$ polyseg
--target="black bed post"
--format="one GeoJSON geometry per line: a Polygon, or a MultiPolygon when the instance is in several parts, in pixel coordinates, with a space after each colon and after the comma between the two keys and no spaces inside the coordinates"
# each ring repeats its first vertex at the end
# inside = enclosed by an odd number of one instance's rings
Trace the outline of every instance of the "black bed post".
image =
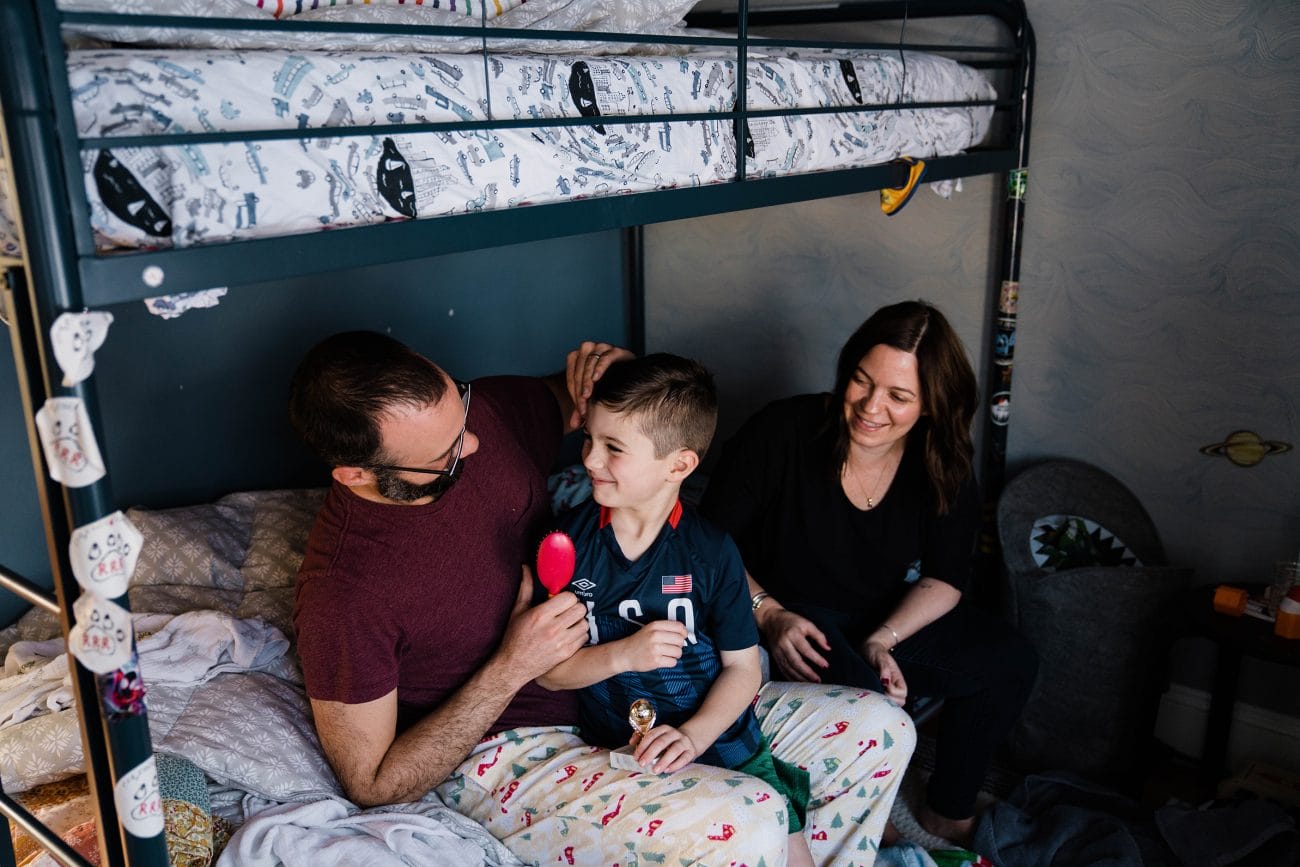
{"type": "Polygon", "coordinates": [[[1001,555],[996,524],[996,505],[1005,481],[1007,433],[1011,412],[1011,386],[1017,323],[1017,310],[1025,202],[1028,178],[1029,135],[1032,105],[1035,53],[1035,37],[1022,3],[1017,0],[1011,4],[1020,14],[1014,35],[1020,61],[1013,78],[1018,104],[1013,120],[1012,136],[1017,154],[1017,167],[1008,172],[1002,219],[1002,242],[998,275],[991,288],[989,360],[981,480],[984,502],[984,510],[981,535],[977,595],[992,604],[1000,604],[1001,555]]]}
{"type": "MultiPolygon", "coordinates": [[[[0,101],[4,107],[10,164],[19,184],[19,208],[29,270],[27,291],[13,293],[15,354],[24,404],[33,411],[51,396],[80,397],[100,441],[104,433],[92,380],[69,387],[58,386],[57,367],[46,331],[60,312],[83,310],[76,246],[90,236],[87,227],[74,227],[69,203],[85,196],[69,196],[68,177],[81,178],[72,122],[66,114],[56,117],[49,86],[66,88],[66,69],[56,11],[51,0],[0,3],[0,32],[6,33],[8,49],[0,53],[0,101]]],[[[145,711],[110,720],[100,699],[114,675],[96,675],[78,663],[73,666],[73,680],[92,796],[96,802],[101,846],[108,865],[166,865],[168,858],[162,831],[145,838],[124,830],[115,805],[115,783],[153,755],[145,711]]],[[[71,572],[68,544],[73,530],[114,511],[107,478],[81,488],[63,487],[42,470],[42,456],[33,456],[64,635],[72,625],[71,604],[81,592],[71,572]]],[[[32,413],[26,413],[30,439],[37,442],[32,413]]],[[[113,602],[130,609],[125,594],[113,602]]],[[[59,104],[69,111],[65,92],[59,104]]]]}
{"type": "Polygon", "coordinates": [[[644,226],[636,225],[623,230],[622,236],[624,305],[627,348],[640,357],[646,350],[645,279],[644,226]]]}

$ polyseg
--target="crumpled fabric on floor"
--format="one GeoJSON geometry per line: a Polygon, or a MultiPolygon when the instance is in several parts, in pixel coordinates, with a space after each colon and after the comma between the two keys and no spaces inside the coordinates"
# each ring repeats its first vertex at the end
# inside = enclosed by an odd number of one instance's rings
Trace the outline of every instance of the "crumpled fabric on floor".
{"type": "Polygon", "coordinates": [[[1168,806],[1157,813],[1118,793],[1065,772],[1028,776],[1004,801],[988,809],[976,828],[974,848],[1002,867],[1037,867],[1046,863],[1058,867],[1135,867],[1176,867],[1232,864],[1284,833],[1295,833],[1295,821],[1276,805],[1261,800],[1256,807],[1242,808],[1239,802],[1215,802],[1200,809],[1189,806],[1168,806]],[[1195,826],[1194,840],[1188,830],[1195,826]]]}
{"type": "Polygon", "coordinates": [[[1165,806],[1155,810],[1155,822],[1163,837],[1183,863],[1206,867],[1226,867],[1237,864],[1254,854],[1264,857],[1261,850],[1271,842],[1276,842],[1282,850],[1287,848],[1287,842],[1276,838],[1289,834],[1289,856],[1271,852],[1262,863],[1281,864],[1300,864],[1300,836],[1294,819],[1275,803],[1258,799],[1215,801],[1202,808],[1180,805],[1165,806]]]}

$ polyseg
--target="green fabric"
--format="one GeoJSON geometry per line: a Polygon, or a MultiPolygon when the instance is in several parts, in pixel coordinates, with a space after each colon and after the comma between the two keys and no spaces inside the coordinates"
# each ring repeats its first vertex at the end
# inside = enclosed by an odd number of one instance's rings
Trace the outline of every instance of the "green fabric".
{"type": "Polygon", "coordinates": [[[788,809],[788,826],[790,834],[801,831],[805,825],[806,808],[810,795],[810,778],[807,771],[774,756],[765,738],[762,745],[753,756],[733,769],[761,779],[768,783],[785,799],[788,809]]]}

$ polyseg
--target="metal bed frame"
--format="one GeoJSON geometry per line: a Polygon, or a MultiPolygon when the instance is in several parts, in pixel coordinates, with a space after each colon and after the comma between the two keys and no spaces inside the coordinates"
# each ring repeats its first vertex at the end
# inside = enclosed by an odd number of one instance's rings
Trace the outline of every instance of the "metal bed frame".
{"type": "MultiPolygon", "coordinates": [[[[80,139],[73,118],[61,29],[64,24],[370,33],[397,29],[392,26],[60,12],[52,0],[0,0],[0,29],[9,45],[0,55],[0,137],[24,240],[21,259],[1,259],[3,316],[9,326],[54,583],[53,594],[0,565],[0,586],[59,616],[65,637],[73,624],[72,604],[80,591],[71,573],[68,544],[72,531],[115,510],[108,477],[83,488],[67,488],[48,477],[34,421],[35,409],[51,396],[81,397],[96,428],[100,417],[93,380],[63,388],[47,337],[51,323],[63,312],[207,288],[217,272],[224,284],[239,285],[480,248],[616,228],[623,229],[630,343],[639,351],[644,341],[643,247],[640,228],[643,224],[903,186],[907,168],[893,164],[764,179],[745,178],[744,148],[737,148],[737,180],[710,186],[649,192],[169,250],[101,253],[95,249],[81,176],[82,149],[347,135],[347,128],[80,139]],[[444,232],[446,218],[457,221],[458,232],[444,232]]],[[[981,470],[986,502],[994,502],[1003,482],[1036,45],[1022,0],[878,0],[802,9],[752,11],[740,0],[736,11],[688,15],[690,25],[735,30],[735,38],[641,36],[492,29],[493,38],[608,40],[725,46],[735,51],[739,70],[745,67],[749,46],[837,47],[888,50],[914,49],[978,56],[967,65],[1004,70],[1013,86],[993,104],[1003,121],[990,134],[999,141],[961,155],[928,159],[926,181],[994,173],[1005,174],[1007,193],[1000,222],[1001,250],[997,276],[991,287],[990,344],[985,350],[989,389],[981,470]],[[763,38],[750,35],[751,28],[951,17],[986,16],[1002,25],[1004,45],[933,45],[763,38]]],[[[164,834],[140,838],[122,828],[113,797],[114,783],[152,753],[146,715],[110,720],[100,702],[101,676],[76,663],[73,683],[104,865],[166,865],[164,834]]],[[[712,115],[675,115],[673,120],[727,119],[741,141],[747,117],[969,105],[973,103],[897,103],[838,109],[746,111],[745,75],[738,75],[736,110],[712,115]]],[[[547,118],[356,128],[359,135],[586,124],[588,119],[547,118]]],[[[65,865],[87,863],[8,795],[0,791],[0,810],[65,865]]],[[[464,28],[402,26],[403,34],[465,35],[464,28]]],[[[0,837],[0,867],[15,863],[8,828],[0,837]]],[[[610,124],[645,123],[650,117],[603,117],[610,124]]],[[[126,596],[112,600],[128,609],[126,596]]]]}

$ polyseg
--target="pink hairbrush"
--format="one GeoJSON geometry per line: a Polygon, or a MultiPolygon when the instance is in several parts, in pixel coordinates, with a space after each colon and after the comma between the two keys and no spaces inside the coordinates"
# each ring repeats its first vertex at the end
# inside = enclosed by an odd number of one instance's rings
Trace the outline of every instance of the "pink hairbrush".
{"type": "Polygon", "coordinates": [[[546,535],[539,546],[537,557],[537,577],[552,597],[565,588],[572,578],[576,563],[576,552],[572,539],[565,533],[557,531],[546,535]]]}

